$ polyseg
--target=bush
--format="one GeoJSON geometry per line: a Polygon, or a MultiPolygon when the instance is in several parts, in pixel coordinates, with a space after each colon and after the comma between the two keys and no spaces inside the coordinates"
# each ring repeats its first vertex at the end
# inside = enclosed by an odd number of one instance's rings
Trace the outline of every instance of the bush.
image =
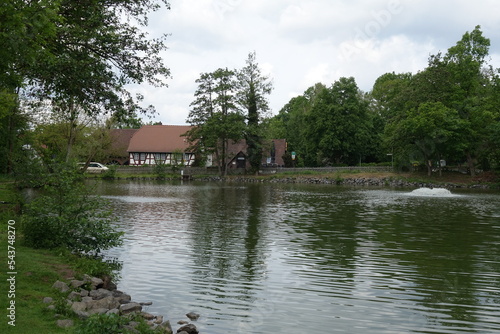
{"type": "Polygon", "coordinates": [[[109,334],[131,334],[135,333],[144,334],[154,334],[165,333],[159,329],[154,330],[146,324],[145,320],[139,315],[129,318],[120,316],[116,314],[94,314],[76,328],[75,333],[78,334],[100,334],[104,333],[109,334]],[[131,322],[135,323],[133,326],[131,322]]]}
{"type": "Polygon", "coordinates": [[[92,195],[89,190],[80,180],[81,176],[75,169],[66,168],[53,175],[43,189],[42,193],[35,198],[31,203],[27,204],[22,219],[22,230],[25,242],[30,246],[36,248],[51,248],[64,247],[73,252],[88,254],[99,254],[101,251],[121,244],[121,232],[117,232],[111,225],[111,214],[107,208],[107,203],[102,198],[92,195]]]}
{"type": "Polygon", "coordinates": [[[97,334],[106,333],[110,334],[119,333],[124,333],[123,328],[127,323],[127,320],[115,314],[95,314],[90,317],[77,328],[75,332],[78,334],[97,334]]]}
{"type": "Polygon", "coordinates": [[[153,169],[154,173],[157,177],[158,178],[162,179],[166,178],[169,168],[170,167],[166,164],[162,163],[158,163],[154,165],[153,169]]]}
{"type": "Polygon", "coordinates": [[[116,177],[117,167],[116,165],[110,165],[106,167],[108,167],[108,170],[103,173],[102,176],[103,179],[113,179],[116,177]]]}

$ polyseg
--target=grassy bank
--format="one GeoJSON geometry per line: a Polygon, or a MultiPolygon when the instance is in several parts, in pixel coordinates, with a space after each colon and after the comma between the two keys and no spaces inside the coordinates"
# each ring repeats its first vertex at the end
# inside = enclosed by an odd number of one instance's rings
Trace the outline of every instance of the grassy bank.
{"type": "MultiPolygon", "coordinates": [[[[75,329],[63,329],[56,326],[55,311],[48,310],[47,305],[42,302],[44,297],[51,297],[62,302],[55,304],[58,312],[65,311],[64,300],[52,286],[56,280],[67,280],[72,277],[81,277],[83,272],[93,275],[108,273],[108,267],[99,261],[77,257],[64,250],[48,250],[34,249],[23,245],[22,238],[19,233],[21,221],[18,212],[19,208],[17,191],[9,180],[3,179],[0,183],[0,251],[1,256],[0,303],[0,333],[17,333],[21,334],[38,333],[71,333],[75,329]]],[[[79,320],[75,317],[72,317],[76,324],[79,320]]]]}
{"type": "Polygon", "coordinates": [[[0,219],[0,245],[2,278],[0,282],[1,306],[1,314],[0,333],[63,333],[67,331],[56,327],[54,316],[48,313],[47,306],[42,303],[43,298],[49,296],[55,297],[55,293],[51,287],[56,280],[61,279],[73,274],[67,260],[53,252],[37,250],[22,246],[19,234],[20,217],[17,212],[16,195],[11,182],[4,180],[0,184],[0,219]],[[13,302],[15,307],[14,311],[8,310],[13,302]],[[15,318],[6,316],[15,313],[15,318]]]}

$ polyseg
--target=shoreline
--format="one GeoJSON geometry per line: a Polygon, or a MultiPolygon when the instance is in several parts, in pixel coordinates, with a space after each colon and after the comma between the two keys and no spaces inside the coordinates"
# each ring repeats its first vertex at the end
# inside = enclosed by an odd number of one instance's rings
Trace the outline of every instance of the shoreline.
{"type": "Polygon", "coordinates": [[[463,175],[449,174],[442,177],[435,176],[429,177],[425,175],[413,174],[383,173],[329,173],[316,175],[300,174],[292,175],[272,174],[250,175],[233,175],[224,177],[212,175],[190,175],[189,178],[172,175],[159,177],[154,175],[116,175],[110,178],[105,178],[97,176],[88,177],[92,179],[113,180],[133,180],[182,181],[213,182],[258,183],[325,184],[344,186],[377,187],[408,188],[418,188],[422,187],[454,189],[485,189],[496,190],[500,189],[500,181],[495,174],[481,175],[473,178],[467,175],[463,175]]]}

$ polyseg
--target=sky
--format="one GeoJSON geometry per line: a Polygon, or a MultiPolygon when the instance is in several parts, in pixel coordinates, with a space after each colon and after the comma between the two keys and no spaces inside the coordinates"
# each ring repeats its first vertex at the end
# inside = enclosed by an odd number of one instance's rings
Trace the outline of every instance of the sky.
{"type": "Polygon", "coordinates": [[[194,81],[203,73],[213,72],[219,68],[242,69],[250,52],[255,52],[257,61],[263,73],[272,80],[274,89],[268,98],[272,114],[277,114],[290,99],[303,93],[306,89],[319,82],[329,86],[342,77],[354,77],[359,88],[366,92],[371,90],[376,79],[387,72],[414,73],[425,69],[429,56],[446,51],[460,40],[464,33],[480,25],[484,36],[491,40],[489,64],[500,69],[500,2],[496,0],[265,0],[170,0],[170,10],[164,8],[150,15],[149,25],[146,30],[150,37],[157,37],[163,34],[169,34],[166,42],[168,49],[161,54],[171,73],[167,87],[158,88],[145,85],[135,85],[128,88],[131,92],[144,94],[144,104],[155,106],[157,113],[153,119],[143,118],[147,122],[152,121],[172,125],[185,125],[197,85],[194,81]]]}

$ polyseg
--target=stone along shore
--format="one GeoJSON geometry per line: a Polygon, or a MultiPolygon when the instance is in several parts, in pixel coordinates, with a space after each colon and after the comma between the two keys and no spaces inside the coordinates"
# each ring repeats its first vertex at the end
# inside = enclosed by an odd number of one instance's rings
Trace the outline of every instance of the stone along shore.
{"type": "MultiPolygon", "coordinates": [[[[53,288],[59,291],[64,297],[68,308],[81,319],[86,319],[95,314],[114,314],[123,318],[125,323],[124,329],[134,332],[135,328],[139,325],[138,317],[142,318],[150,328],[161,334],[172,334],[173,332],[170,322],[163,319],[163,316],[157,316],[143,311],[143,307],[153,304],[150,302],[134,302],[130,295],[118,290],[116,285],[109,280],[105,281],[99,278],[84,275],[83,280],[72,280],[68,283],[60,281],[54,283],[53,288]]],[[[182,325],[177,331],[178,334],[198,334],[199,332],[194,324],[189,324],[188,321],[181,320],[177,323],[182,325]]],[[[74,326],[73,320],[69,319],[57,319],[57,326],[65,328],[74,326]]],[[[48,309],[56,310],[56,303],[52,297],[46,297],[42,302],[49,304],[48,309]]],[[[197,320],[199,315],[193,312],[191,312],[185,315],[191,320],[197,320]]],[[[61,315],[56,314],[56,318],[61,318],[61,315]]]]}

